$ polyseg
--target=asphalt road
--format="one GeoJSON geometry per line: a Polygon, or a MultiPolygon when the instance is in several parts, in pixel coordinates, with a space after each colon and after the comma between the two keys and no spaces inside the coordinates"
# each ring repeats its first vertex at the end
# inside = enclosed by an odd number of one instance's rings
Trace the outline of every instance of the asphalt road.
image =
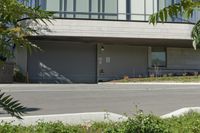
{"type": "MultiPolygon", "coordinates": [[[[27,107],[27,115],[38,115],[72,113],[93,112],[97,112],[106,111],[121,114],[125,113],[129,115],[136,111],[136,107],[142,110],[146,113],[153,113],[157,115],[162,115],[181,108],[185,107],[189,107],[200,106],[200,85],[143,85],[136,84],[128,85],[114,85],[106,84],[90,85],[92,84],[84,85],[80,84],[74,85],[40,85],[42,84],[34,85],[22,85],[12,84],[10,85],[0,85],[0,88],[2,88],[2,92],[6,92],[7,94],[11,94],[14,98],[20,100],[22,104],[27,107]]],[[[3,111],[0,116],[7,116],[3,111]]]]}

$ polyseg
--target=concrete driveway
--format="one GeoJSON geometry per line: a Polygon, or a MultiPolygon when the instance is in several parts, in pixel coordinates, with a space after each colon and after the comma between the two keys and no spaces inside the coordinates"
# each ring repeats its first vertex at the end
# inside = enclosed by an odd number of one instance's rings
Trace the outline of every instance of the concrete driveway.
{"type": "MultiPolygon", "coordinates": [[[[91,112],[95,112],[106,111],[121,114],[127,113],[125,114],[131,115],[136,109],[136,107],[145,111],[143,112],[149,113],[151,112],[157,115],[165,114],[183,107],[194,106],[200,106],[200,85],[179,85],[165,84],[161,85],[139,84],[132,84],[126,85],[120,84],[87,84],[65,85],[60,84],[56,85],[46,84],[43,85],[39,84],[26,84],[22,85],[18,84],[11,84],[5,85],[1,84],[0,88],[2,88],[2,92],[7,92],[7,94],[11,94],[15,99],[19,99],[24,106],[28,107],[26,115],[32,115],[55,114],[72,113],[91,112]]],[[[7,116],[2,112],[0,116],[7,116]]]]}

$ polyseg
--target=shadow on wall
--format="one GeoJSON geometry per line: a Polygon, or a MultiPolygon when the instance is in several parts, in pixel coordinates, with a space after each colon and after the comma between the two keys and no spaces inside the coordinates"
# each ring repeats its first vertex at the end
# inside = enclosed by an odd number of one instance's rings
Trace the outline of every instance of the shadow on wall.
{"type": "Polygon", "coordinates": [[[47,32],[51,32],[53,31],[49,28],[50,27],[48,26],[53,24],[51,23],[47,21],[46,20],[47,25],[43,24],[42,22],[36,23],[30,20],[25,20],[27,21],[23,21],[23,23],[26,27],[30,27],[37,31],[38,34],[42,35],[46,35],[47,32]]]}
{"type": "Polygon", "coordinates": [[[61,83],[73,83],[72,81],[64,76],[53,70],[52,69],[41,62],[39,63],[41,70],[39,73],[39,76],[41,80],[41,82],[46,82],[61,83]]]}

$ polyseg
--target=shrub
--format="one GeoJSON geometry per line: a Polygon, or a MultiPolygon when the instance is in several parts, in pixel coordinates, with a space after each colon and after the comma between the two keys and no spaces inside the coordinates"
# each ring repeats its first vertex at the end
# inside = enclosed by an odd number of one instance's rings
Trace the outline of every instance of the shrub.
{"type": "Polygon", "coordinates": [[[191,112],[183,116],[177,117],[175,117],[168,119],[165,120],[166,124],[170,125],[170,129],[172,132],[183,133],[200,133],[200,115],[199,113],[191,112]]]}
{"type": "Polygon", "coordinates": [[[17,82],[23,82],[21,83],[26,82],[26,77],[19,71],[15,71],[14,74],[14,81],[17,82]]]}
{"type": "Polygon", "coordinates": [[[139,113],[132,117],[129,117],[128,121],[120,122],[108,122],[92,123],[88,123],[81,125],[68,125],[61,123],[63,122],[59,122],[51,123],[53,122],[46,123],[40,122],[36,125],[31,126],[13,125],[9,124],[11,123],[0,124],[0,133],[200,133],[200,114],[198,113],[191,112],[183,116],[170,118],[166,119],[161,119],[161,118],[151,114],[147,115],[142,114],[144,113],[139,113]]]}
{"type": "Polygon", "coordinates": [[[194,76],[198,76],[199,74],[197,71],[193,73],[194,76]]]}
{"type": "Polygon", "coordinates": [[[168,128],[169,129],[168,125],[166,125],[162,119],[151,114],[147,115],[144,115],[142,112],[141,114],[137,114],[136,117],[132,118],[129,118],[128,121],[125,122],[125,133],[167,133],[169,132],[168,128]]]}
{"type": "Polygon", "coordinates": [[[124,80],[129,80],[129,76],[125,75],[123,77],[124,80]]]}
{"type": "Polygon", "coordinates": [[[171,73],[166,74],[170,77],[171,77],[175,74],[171,73]]]}

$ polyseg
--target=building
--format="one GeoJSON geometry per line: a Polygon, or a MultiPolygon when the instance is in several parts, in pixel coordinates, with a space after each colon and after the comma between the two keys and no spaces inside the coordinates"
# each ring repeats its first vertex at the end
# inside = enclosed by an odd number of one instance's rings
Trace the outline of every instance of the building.
{"type": "Polygon", "coordinates": [[[30,82],[53,83],[96,83],[100,81],[104,81],[123,78],[124,76],[135,77],[145,77],[154,74],[174,73],[179,74],[186,72],[195,72],[200,71],[200,51],[192,49],[192,41],[190,35],[193,25],[191,22],[197,21],[200,16],[198,12],[194,12],[192,17],[188,22],[181,17],[170,19],[168,23],[162,24],[155,26],[148,23],[148,17],[153,13],[164,7],[177,2],[176,0],[48,0],[44,1],[36,0],[31,0],[27,5],[31,6],[39,4],[44,9],[50,11],[54,11],[56,19],[53,21],[53,25],[49,24],[48,30],[41,29],[41,35],[32,37],[32,41],[42,48],[43,51],[34,52],[30,55],[23,49],[17,51],[16,58],[16,62],[22,72],[27,73],[30,82]]]}

